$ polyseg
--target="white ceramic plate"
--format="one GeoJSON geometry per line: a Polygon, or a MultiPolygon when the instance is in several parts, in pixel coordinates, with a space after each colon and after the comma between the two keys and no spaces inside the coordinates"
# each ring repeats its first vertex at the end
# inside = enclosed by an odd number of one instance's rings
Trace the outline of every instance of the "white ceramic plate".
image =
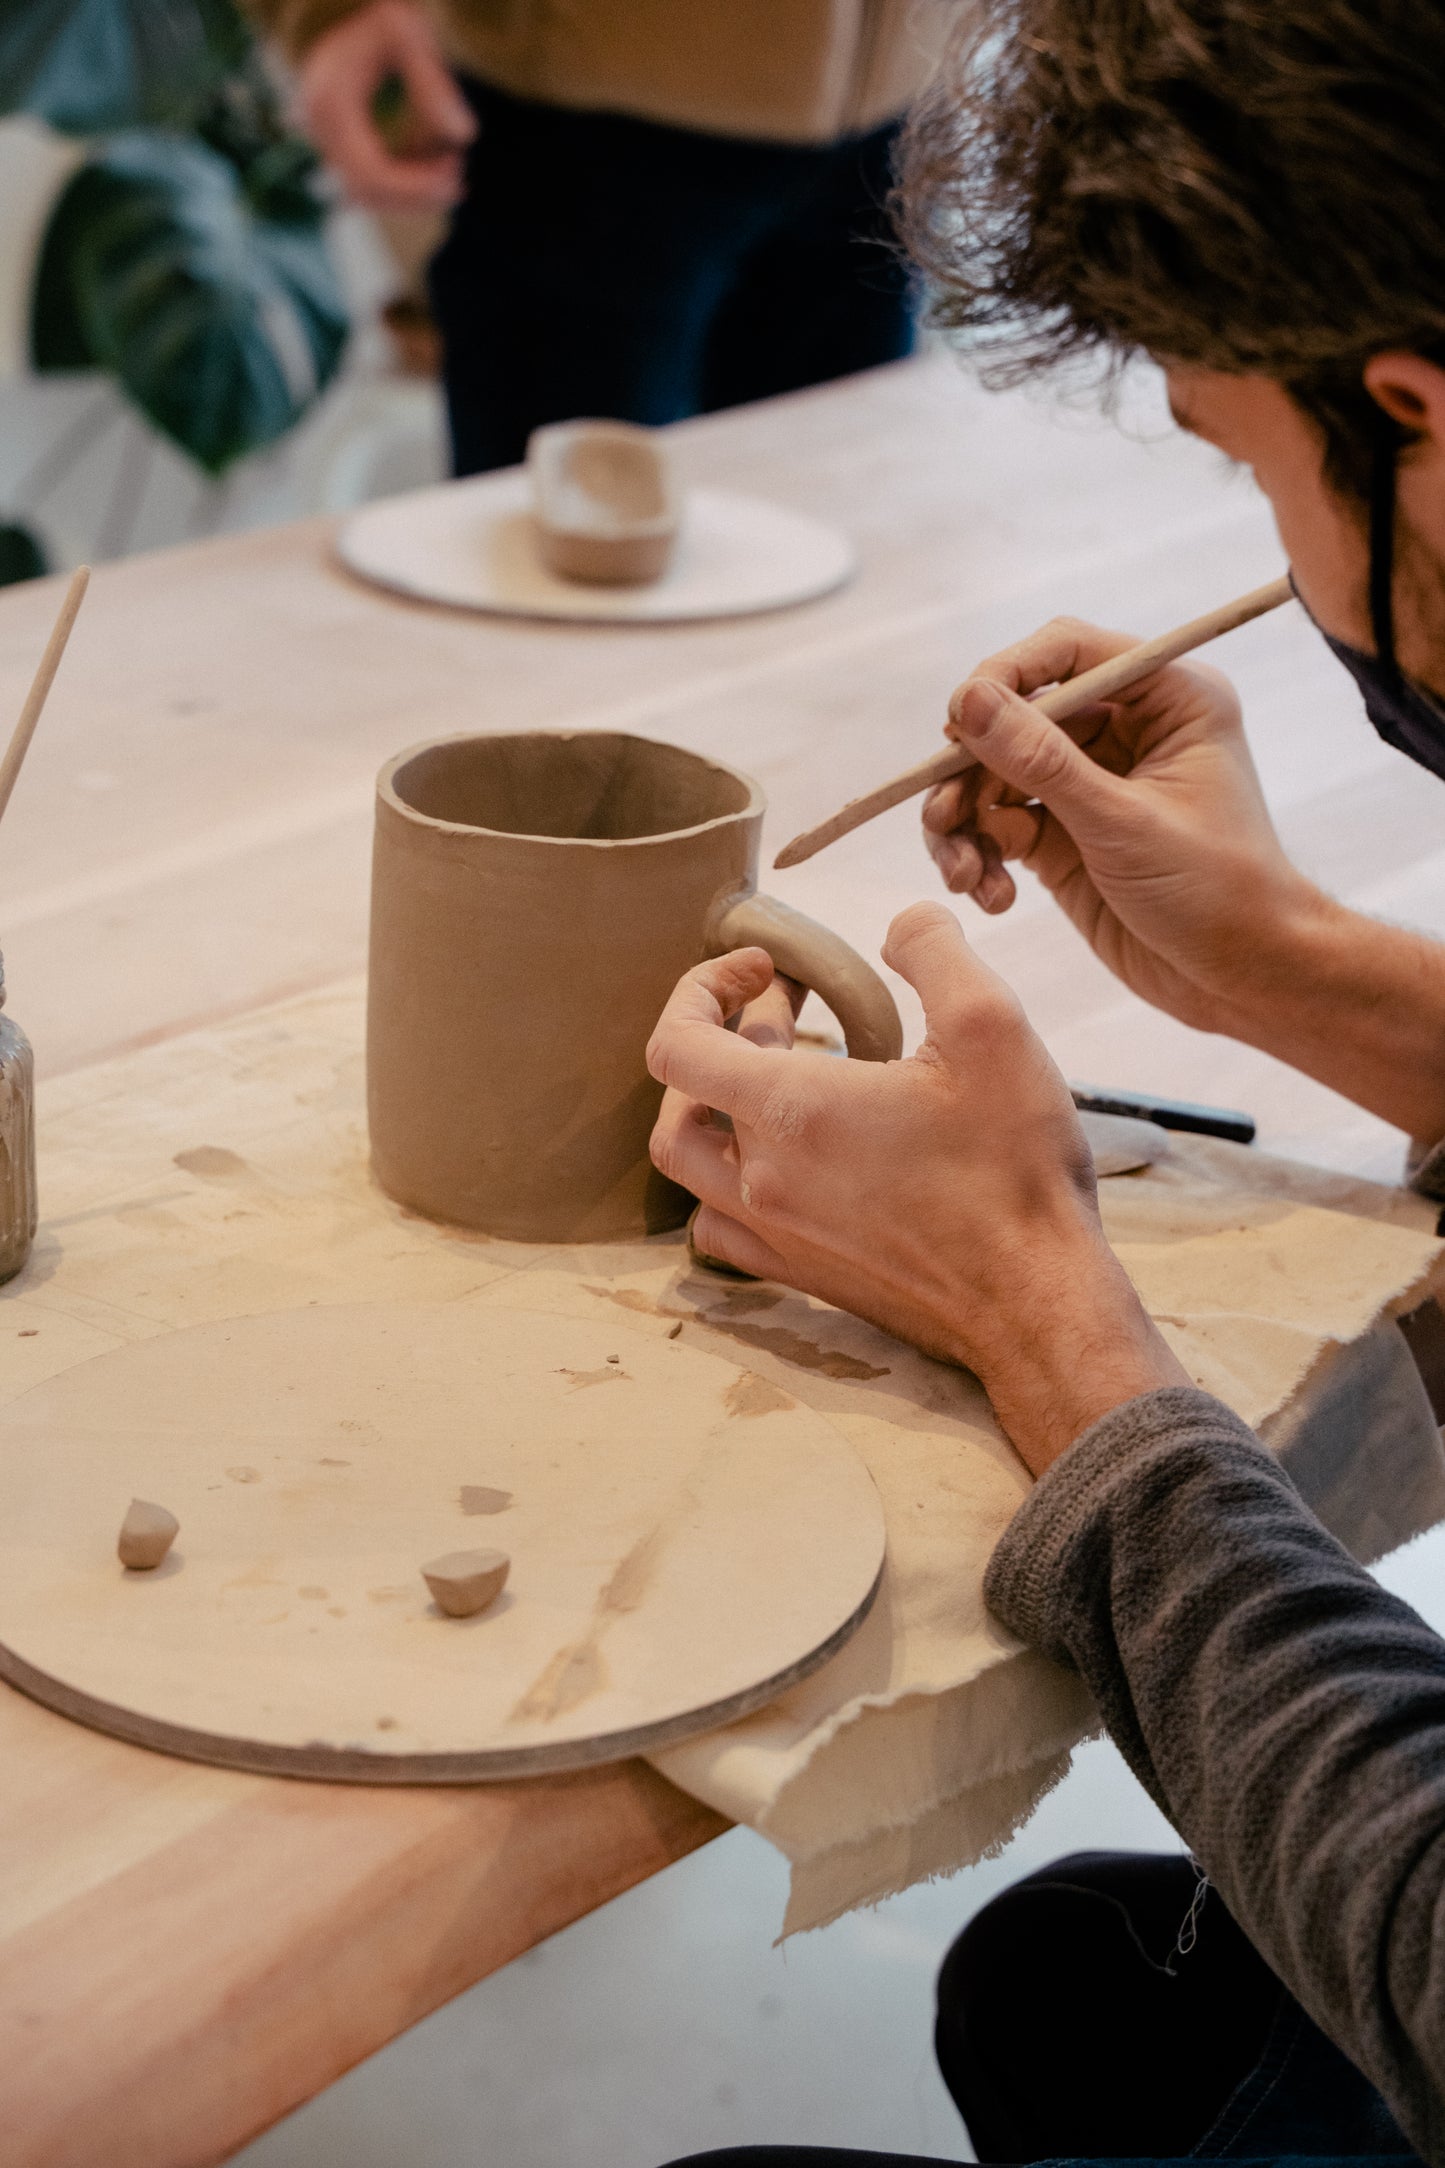
{"type": "Polygon", "coordinates": [[[348,518],[337,536],[337,553],[348,569],[376,584],[409,597],[476,611],[571,621],[659,623],[745,615],[779,609],[831,592],[852,576],[856,554],[846,536],[823,523],[751,497],[705,488],[687,493],[677,551],[668,572],[654,584],[608,588],[563,580],[545,569],[535,547],[529,477],[521,470],[508,470],[371,503],[348,518]]]}

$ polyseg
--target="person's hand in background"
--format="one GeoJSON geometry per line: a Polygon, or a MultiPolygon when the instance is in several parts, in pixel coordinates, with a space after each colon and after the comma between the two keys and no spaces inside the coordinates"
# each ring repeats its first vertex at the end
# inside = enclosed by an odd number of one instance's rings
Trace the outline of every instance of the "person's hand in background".
{"type": "Polygon", "coordinates": [[[922,904],[895,918],[883,954],[922,996],[929,1035],[913,1058],[881,1065],[788,1049],[790,1013],[765,951],[748,948],[698,966],[681,980],[649,1044],[649,1070],[668,1087],[651,1146],[658,1167],[701,1199],[693,1236],[702,1253],[820,1296],[979,1376],[1019,1453],[1036,1473],[1108,1409],[1157,1386],[1190,1382],[1149,1319],[1102,1234],[1090,1158],[1067,1088],[1007,987],[971,953],[954,918],[940,906],[922,904]],[[727,1020],[746,1010],[741,1031],[728,1031],[727,1020]],[[731,1131],[716,1125],[713,1108],[730,1117],[731,1131]]]}
{"type": "Polygon", "coordinates": [[[327,165],[339,175],[351,200],[369,209],[406,211],[449,207],[459,199],[463,186],[464,150],[476,132],[475,118],[449,70],[427,15],[413,0],[372,0],[322,35],[307,53],[299,70],[301,121],[327,165]],[[402,86],[406,107],[398,139],[389,141],[378,124],[374,108],[377,95],[393,79],[402,86]]]}

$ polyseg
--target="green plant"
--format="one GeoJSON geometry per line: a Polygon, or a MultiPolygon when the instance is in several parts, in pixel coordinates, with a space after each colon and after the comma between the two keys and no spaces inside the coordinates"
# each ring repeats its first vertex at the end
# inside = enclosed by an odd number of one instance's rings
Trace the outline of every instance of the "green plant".
{"type": "Polygon", "coordinates": [[[325,240],[315,155],[287,129],[252,36],[231,0],[0,0],[0,112],[31,112],[59,130],[92,138],[88,158],[66,185],[49,220],[36,273],[31,331],[32,361],[40,371],[104,369],[157,428],[213,476],[281,437],[301,418],[336,372],[347,337],[347,313],[325,240]]]}

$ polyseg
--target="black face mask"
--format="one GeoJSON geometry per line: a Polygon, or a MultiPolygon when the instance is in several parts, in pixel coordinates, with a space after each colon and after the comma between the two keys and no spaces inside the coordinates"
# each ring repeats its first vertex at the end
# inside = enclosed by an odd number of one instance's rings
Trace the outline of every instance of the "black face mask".
{"type": "Polygon", "coordinates": [[[1368,718],[1383,741],[1445,781],[1445,708],[1425,689],[1403,675],[1396,658],[1393,617],[1393,569],[1395,517],[1395,479],[1398,439],[1393,425],[1382,412],[1375,439],[1370,506],[1370,605],[1375,654],[1367,654],[1321,632],[1328,646],[1354,678],[1362,694],[1368,718]]]}

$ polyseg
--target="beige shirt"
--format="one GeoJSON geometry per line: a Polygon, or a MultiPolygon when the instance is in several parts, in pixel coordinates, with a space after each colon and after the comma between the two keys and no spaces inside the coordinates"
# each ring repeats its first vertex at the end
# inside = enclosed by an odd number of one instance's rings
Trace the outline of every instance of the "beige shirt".
{"type": "MultiPolygon", "coordinates": [[[[567,107],[616,112],[720,135],[805,144],[824,143],[868,131],[897,116],[924,85],[936,61],[958,0],[423,0],[454,63],[515,96],[567,107]]],[[[251,11],[294,57],[327,30],[366,0],[246,0],[251,11]]]]}

